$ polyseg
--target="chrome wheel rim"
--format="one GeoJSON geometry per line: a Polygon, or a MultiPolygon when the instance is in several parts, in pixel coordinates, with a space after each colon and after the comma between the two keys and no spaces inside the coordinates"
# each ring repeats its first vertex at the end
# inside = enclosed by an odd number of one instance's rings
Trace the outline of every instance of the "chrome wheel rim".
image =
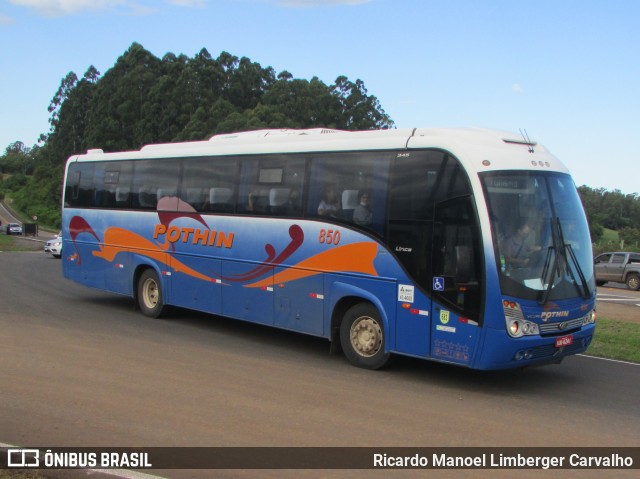
{"type": "Polygon", "coordinates": [[[353,350],[363,357],[370,357],[375,355],[381,348],[383,335],[381,326],[376,320],[367,316],[356,319],[352,325],[350,331],[350,339],[353,350]]]}
{"type": "Polygon", "coordinates": [[[152,309],[157,306],[159,299],[159,288],[157,282],[151,278],[147,278],[144,283],[142,288],[143,296],[143,300],[146,306],[150,309],[152,309]]]}

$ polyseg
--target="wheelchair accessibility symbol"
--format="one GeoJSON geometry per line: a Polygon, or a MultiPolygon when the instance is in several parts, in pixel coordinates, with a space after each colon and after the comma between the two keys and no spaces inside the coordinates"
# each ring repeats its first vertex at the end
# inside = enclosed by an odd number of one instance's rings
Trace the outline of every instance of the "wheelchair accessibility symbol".
{"type": "Polygon", "coordinates": [[[444,291],[444,278],[442,277],[434,277],[433,280],[433,290],[436,291],[444,291]]]}

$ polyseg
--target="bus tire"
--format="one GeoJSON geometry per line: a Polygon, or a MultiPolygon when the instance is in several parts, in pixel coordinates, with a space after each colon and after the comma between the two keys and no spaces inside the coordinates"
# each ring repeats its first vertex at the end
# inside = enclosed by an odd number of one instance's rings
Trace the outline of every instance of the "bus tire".
{"type": "Polygon", "coordinates": [[[154,270],[149,268],[144,271],[141,275],[138,282],[137,292],[138,304],[143,314],[149,317],[156,318],[161,316],[164,306],[162,288],[157,274],[154,270]]]}
{"type": "Polygon", "coordinates": [[[345,355],[352,364],[358,367],[375,370],[383,367],[387,362],[390,355],[385,352],[385,336],[383,324],[378,310],[371,303],[358,303],[350,308],[344,315],[340,328],[340,342],[345,355]]]}

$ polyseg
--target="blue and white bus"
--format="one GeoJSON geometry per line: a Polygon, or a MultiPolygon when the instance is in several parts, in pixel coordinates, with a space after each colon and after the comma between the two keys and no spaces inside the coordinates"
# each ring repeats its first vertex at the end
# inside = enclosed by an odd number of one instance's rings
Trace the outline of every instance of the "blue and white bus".
{"type": "Polygon", "coordinates": [[[146,316],[159,317],[168,305],[191,309],[327,338],[357,367],[380,369],[394,353],[481,369],[504,369],[555,362],[588,349],[595,330],[595,283],[590,236],[583,208],[568,169],[542,146],[510,133],[479,129],[406,129],[354,132],[314,129],[310,130],[266,130],[213,136],[209,141],[151,145],[136,151],[111,153],[95,150],[69,158],[66,169],[63,211],[63,276],[93,288],[129,296],[146,316]]]}

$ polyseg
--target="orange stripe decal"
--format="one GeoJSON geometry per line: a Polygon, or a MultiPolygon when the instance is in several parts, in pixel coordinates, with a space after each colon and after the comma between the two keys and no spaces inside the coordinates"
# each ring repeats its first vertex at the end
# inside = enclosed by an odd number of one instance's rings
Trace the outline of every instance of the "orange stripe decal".
{"type": "Polygon", "coordinates": [[[373,263],[377,254],[378,247],[376,243],[368,242],[362,242],[337,247],[321,253],[304,260],[290,268],[276,274],[273,278],[270,277],[245,286],[252,288],[258,288],[276,283],[283,283],[315,275],[324,272],[355,272],[378,276],[373,263]]]}
{"type": "Polygon", "coordinates": [[[172,268],[176,272],[180,272],[202,280],[209,281],[213,279],[185,265],[174,258],[170,258],[166,251],[156,244],[148,240],[143,237],[128,230],[116,227],[111,227],[105,231],[104,240],[105,245],[98,251],[93,252],[94,256],[102,258],[107,261],[113,262],[117,254],[132,249],[138,250],[138,253],[153,259],[172,268]]]}

